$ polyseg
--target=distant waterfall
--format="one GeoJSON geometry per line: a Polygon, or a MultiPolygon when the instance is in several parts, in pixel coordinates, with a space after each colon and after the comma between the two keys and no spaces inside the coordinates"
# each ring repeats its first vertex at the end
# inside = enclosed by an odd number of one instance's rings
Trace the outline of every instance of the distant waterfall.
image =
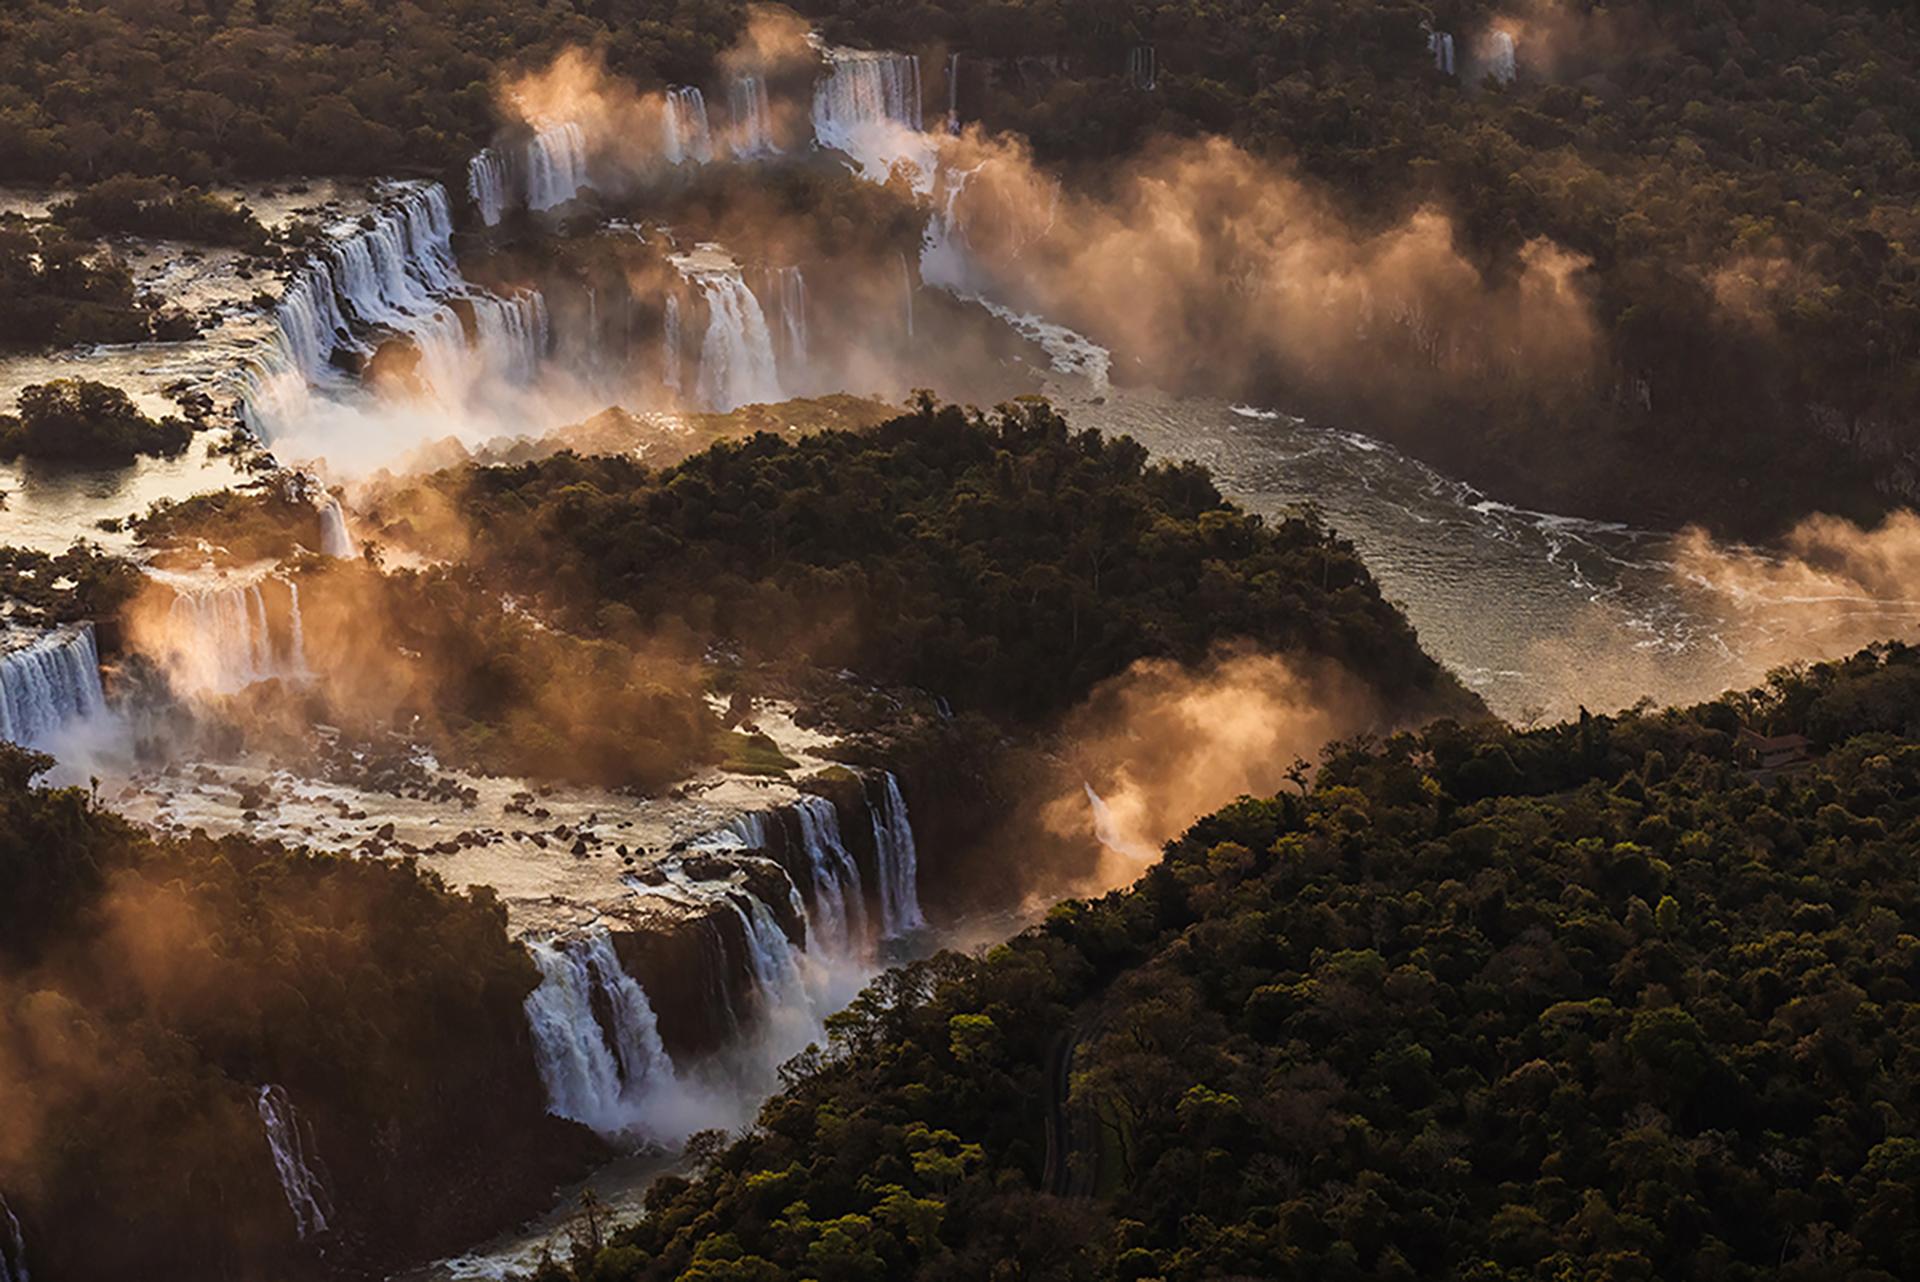
{"type": "Polygon", "coordinates": [[[1494,79],[1503,84],[1511,84],[1517,78],[1517,51],[1514,37],[1509,31],[1494,31],[1491,37],[1488,72],[1494,79]]]}
{"type": "Polygon", "coordinates": [[[486,148],[471,158],[468,167],[468,191],[483,224],[489,227],[499,225],[509,207],[511,176],[506,159],[492,148],[486,148]]]}
{"type": "Polygon", "coordinates": [[[699,88],[689,86],[670,89],[665,98],[663,147],[667,160],[676,166],[685,163],[705,164],[711,162],[714,156],[709,122],[703,93],[699,88]]]}
{"type": "Polygon", "coordinates": [[[325,556],[349,560],[357,555],[357,549],[350,533],[344,509],[339,499],[329,495],[321,506],[321,551],[325,556]]]}
{"type": "Polygon", "coordinates": [[[258,1088],[256,1103],[282,1190],[294,1217],[297,1234],[302,1241],[329,1232],[333,1207],[323,1179],[313,1168],[317,1161],[310,1128],[305,1127],[284,1089],[274,1084],[258,1088]]]}
{"type": "Polygon", "coordinates": [[[1433,57],[1435,69],[1445,75],[1451,76],[1455,74],[1455,48],[1453,35],[1444,32],[1430,31],[1428,42],[1428,48],[1433,57]]]}
{"type": "Polygon", "coordinates": [[[24,1234],[19,1221],[7,1203],[5,1197],[0,1195],[0,1282],[32,1282],[25,1260],[25,1245],[24,1234]]]}
{"type": "Polygon", "coordinates": [[[728,898],[742,923],[748,951],[747,960],[755,990],[768,1007],[777,1012],[810,1013],[811,1001],[807,993],[799,955],[767,905],[750,895],[735,895],[728,898]]]}
{"type": "Polygon", "coordinates": [[[51,633],[22,648],[0,655],[0,739],[31,747],[45,747],[65,728],[105,712],[106,704],[99,672],[98,655],[91,623],[51,633]]]}
{"type": "Polygon", "coordinates": [[[535,1047],[538,1071],[546,1088],[552,1113],[581,1123],[608,1137],[630,1134],[640,1125],[648,1093],[674,1084],[674,1069],[659,1036],[654,1011],[643,989],[626,973],[605,931],[564,943],[536,941],[527,945],[544,978],[524,1004],[535,1047]]]}
{"type": "Polygon", "coordinates": [[[1143,862],[1151,862],[1158,858],[1159,852],[1128,841],[1120,831],[1105,800],[1094,790],[1090,783],[1082,783],[1090,805],[1094,837],[1104,848],[1131,859],[1143,862]]]}
{"type": "Polygon", "coordinates": [[[203,586],[184,578],[157,574],[153,576],[175,589],[164,636],[156,643],[161,653],[153,655],[179,684],[192,691],[231,695],[265,680],[308,677],[305,645],[296,585],[286,578],[258,578],[249,582],[203,586]],[[277,634],[263,587],[271,581],[288,594],[286,622],[277,634]]]}
{"type": "Polygon", "coordinates": [[[917,850],[907,808],[896,778],[891,772],[882,772],[877,784],[868,780],[867,793],[877,856],[878,896],[881,910],[883,938],[897,938],[927,925],[918,900],[917,875],[917,850]]]}
{"type": "Polygon", "coordinates": [[[773,270],[770,275],[774,320],[778,327],[777,356],[789,384],[805,372],[809,360],[808,293],[805,278],[801,268],[793,266],[773,270]]]}
{"type": "Polygon", "coordinates": [[[847,955],[861,950],[869,936],[864,891],[859,868],[843,843],[836,805],[826,797],[804,796],[793,806],[811,876],[812,921],[823,948],[847,955]]]}
{"type": "Polygon", "coordinates": [[[915,336],[915,285],[911,268],[903,251],[899,256],[899,260],[903,282],[904,320],[907,339],[912,340],[915,336]]]}
{"type": "Polygon", "coordinates": [[[729,112],[732,131],[731,149],[736,158],[754,158],[775,154],[780,150],[773,137],[772,118],[767,85],[758,75],[742,75],[729,85],[729,112]]]}
{"type": "Polygon", "coordinates": [[[948,133],[954,135],[961,133],[961,120],[959,110],[959,80],[962,55],[958,52],[950,54],[947,73],[948,91],[948,109],[946,123],[948,133]]]}
{"type": "Polygon", "coordinates": [[[676,293],[667,293],[663,306],[662,355],[662,382],[665,387],[677,393],[682,390],[682,323],[680,299],[676,293]]]}
{"type": "Polygon", "coordinates": [[[533,212],[545,212],[575,199],[581,190],[589,186],[584,129],[576,123],[562,122],[545,125],[538,129],[526,145],[526,207],[533,212]]]}
{"type": "Polygon", "coordinates": [[[910,55],[827,47],[822,50],[831,70],[816,83],[811,114],[818,145],[852,156],[868,179],[883,180],[898,160],[913,160],[929,182],[934,161],[920,135],[922,128],[922,87],[918,58],[910,55]]]}
{"type": "Polygon", "coordinates": [[[691,277],[701,291],[709,309],[709,320],[701,350],[698,393],[703,408],[724,414],[747,404],[776,403],[783,399],[770,331],[760,304],[737,271],[700,270],[691,277]]]}
{"type": "Polygon", "coordinates": [[[481,369],[519,385],[533,381],[546,358],[550,342],[550,325],[544,296],[528,288],[505,298],[482,294],[466,300],[474,317],[474,333],[471,345],[480,357],[481,369]]]}
{"type": "Polygon", "coordinates": [[[1154,46],[1142,44],[1134,47],[1129,51],[1128,76],[1131,86],[1137,90],[1152,91],[1157,88],[1157,54],[1154,46]]]}

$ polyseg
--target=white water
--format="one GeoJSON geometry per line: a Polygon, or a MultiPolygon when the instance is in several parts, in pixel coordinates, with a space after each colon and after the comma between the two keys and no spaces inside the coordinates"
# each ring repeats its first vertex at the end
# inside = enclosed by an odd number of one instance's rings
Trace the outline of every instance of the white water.
{"type": "Polygon", "coordinates": [[[961,133],[961,121],[959,107],[959,80],[962,54],[957,51],[950,55],[947,72],[948,86],[948,109],[946,121],[948,133],[954,135],[961,133]]]}
{"type": "Polygon", "coordinates": [[[737,270],[697,269],[688,276],[703,294],[710,316],[701,349],[697,391],[702,408],[724,414],[745,405],[779,403],[783,398],[771,335],[763,310],[737,270]]]}
{"type": "Polygon", "coordinates": [[[533,212],[546,212],[575,199],[581,190],[589,186],[585,133],[581,126],[572,122],[555,122],[539,128],[528,142],[526,150],[526,207],[533,212]]]}
{"type": "Polygon", "coordinates": [[[1435,69],[1443,74],[1450,76],[1455,74],[1455,48],[1453,35],[1444,32],[1434,31],[1429,33],[1428,48],[1434,59],[1435,69]]]}
{"type": "Polygon", "coordinates": [[[606,931],[563,942],[532,941],[527,945],[544,979],[524,1004],[534,1042],[537,1066],[554,1114],[585,1124],[607,1138],[680,1138],[660,1130],[665,1106],[679,1095],[677,1074],[658,1033],[656,1017],[646,993],[624,969],[606,931]]]}
{"type": "Polygon", "coordinates": [[[24,647],[0,656],[0,739],[30,747],[43,748],[76,724],[104,714],[106,707],[92,625],[88,624],[51,633],[24,647]]]}
{"type": "Polygon", "coordinates": [[[698,87],[685,86],[669,89],[666,95],[663,119],[663,150],[669,162],[677,166],[686,163],[705,164],[711,162],[714,155],[709,121],[703,93],[698,87]]]}
{"type": "Polygon", "coordinates": [[[922,134],[923,122],[921,74],[917,56],[824,46],[821,52],[829,64],[829,73],[815,85],[812,113],[815,136],[820,146],[837,150],[854,159],[868,179],[883,180],[899,160],[911,161],[921,169],[923,181],[931,181],[931,156],[922,134]]]}
{"type": "Polygon", "coordinates": [[[0,1237],[0,1282],[31,1282],[31,1277],[25,1261],[25,1245],[24,1234],[19,1221],[7,1203],[5,1197],[0,1195],[0,1229],[4,1229],[4,1237],[0,1237]]]}
{"type": "Polygon", "coordinates": [[[329,557],[349,559],[357,555],[356,546],[352,538],[343,506],[337,497],[329,496],[321,507],[322,553],[329,557]]]}
{"type": "Polygon", "coordinates": [[[773,137],[772,118],[767,85],[761,77],[749,74],[738,77],[730,83],[728,95],[732,133],[731,148],[733,156],[738,159],[750,159],[778,154],[779,148],[773,137]]]}
{"type": "Polygon", "coordinates": [[[1112,852],[1143,864],[1151,863],[1158,858],[1159,852],[1149,847],[1130,841],[1121,833],[1108,805],[1092,787],[1090,783],[1082,783],[1090,804],[1094,834],[1101,845],[1112,852]]]}
{"type": "Polygon", "coordinates": [[[275,679],[300,679],[309,675],[296,585],[288,578],[261,575],[232,582],[207,582],[199,578],[154,571],[151,576],[174,590],[164,634],[148,644],[152,655],[182,692],[231,695],[259,682],[275,679]],[[270,582],[288,594],[285,628],[277,636],[263,586],[270,582]]]}
{"type": "Polygon", "coordinates": [[[1506,31],[1495,31],[1491,37],[1488,74],[1504,85],[1510,83],[1517,78],[1517,51],[1514,36],[1506,31]]]}
{"type": "Polygon", "coordinates": [[[808,292],[802,268],[792,266],[773,270],[770,275],[773,314],[773,322],[777,327],[777,362],[785,386],[793,387],[803,380],[809,364],[808,292]]]}
{"type": "Polygon", "coordinates": [[[256,1094],[256,1105],[271,1152],[275,1169],[301,1241],[329,1232],[332,1206],[324,1181],[312,1168],[317,1157],[312,1151],[311,1133],[303,1125],[285,1090],[277,1085],[263,1085],[256,1094]]]}
{"type": "Polygon", "coordinates": [[[918,898],[917,875],[917,849],[908,811],[894,774],[883,771],[877,784],[869,780],[867,792],[877,856],[877,888],[882,917],[881,932],[883,939],[896,939],[927,925],[918,898]]]}
{"type": "Polygon", "coordinates": [[[869,939],[863,882],[857,864],[843,843],[836,806],[825,797],[805,796],[793,806],[810,875],[809,896],[813,933],[822,950],[845,956],[857,954],[869,939]]]}
{"type": "Polygon", "coordinates": [[[506,159],[492,148],[485,148],[470,159],[468,167],[468,191],[483,224],[490,227],[500,224],[508,208],[511,177],[506,159]]]}

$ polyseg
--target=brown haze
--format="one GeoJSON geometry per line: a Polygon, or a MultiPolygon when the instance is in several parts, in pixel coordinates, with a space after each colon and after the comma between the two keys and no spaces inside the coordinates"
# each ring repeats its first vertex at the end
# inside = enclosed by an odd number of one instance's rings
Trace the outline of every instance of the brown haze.
{"type": "Polygon", "coordinates": [[[1086,854],[1097,839],[1100,853],[1080,891],[1100,891],[1131,883],[1158,857],[1160,849],[1198,819],[1241,795],[1268,796],[1286,787],[1298,761],[1314,762],[1326,743],[1381,726],[1381,707],[1365,686],[1326,662],[1275,656],[1243,645],[1218,649],[1206,662],[1189,667],[1165,660],[1144,660],[1097,688],[1064,725],[1060,738],[1069,745],[1050,799],[1040,809],[1040,823],[1051,842],[1086,854]],[[1111,828],[1090,839],[1094,824],[1088,786],[1100,795],[1111,815],[1111,828]]]}

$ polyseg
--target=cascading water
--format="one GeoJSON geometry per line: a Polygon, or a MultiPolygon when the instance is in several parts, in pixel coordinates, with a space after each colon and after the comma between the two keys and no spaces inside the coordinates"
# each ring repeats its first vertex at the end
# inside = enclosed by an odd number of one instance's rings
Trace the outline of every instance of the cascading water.
{"type": "Polygon", "coordinates": [[[1146,846],[1130,841],[1121,833],[1108,805],[1089,783],[1082,784],[1089,801],[1095,837],[1102,846],[1109,850],[1133,860],[1146,863],[1158,858],[1158,852],[1146,846]]]}
{"type": "Polygon", "coordinates": [[[778,361],[790,386],[806,371],[809,358],[808,320],[808,294],[805,278],[801,268],[794,266],[774,270],[771,274],[772,291],[779,330],[778,361]]]}
{"type": "Polygon", "coordinates": [[[918,900],[917,873],[917,849],[906,804],[893,773],[882,772],[878,781],[868,780],[866,788],[876,850],[877,889],[881,912],[883,938],[895,939],[927,925],[918,900]]]}
{"type": "Polygon", "coordinates": [[[923,121],[921,73],[917,56],[824,46],[821,51],[831,69],[815,86],[811,115],[818,144],[851,156],[869,179],[883,180],[898,160],[915,161],[924,180],[931,180],[932,159],[922,135],[923,121]]]}
{"type": "Polygon", "coordinates": [[[662,355],[662,384],[677,394],[682,388],[682,326],[680,298],[676,293],[667,293],[663,306],[662,355]]]}
{"type": "Polygon", "coordinates": [[[1501,84],[1510,84],[1517,78],[1517,50],[1514,36],[1508,31],[1494,31],[1491,37],[1488,64],[1488,74],[1501,84]]]}
{"type": "Polygon", "coordinates": [[[1153,91],[1157,86],[1157,55],[1154,45],[1140,45],[1132,48],[1129,53],[1128,70],[1129,81],[1133,88],[1143,91],[1153,91]]]}
{"type": "Polygon", "coordinates": [[[357,555],[357,549],[351,535],[343,506],[338,498],[328,495],[320,509],[321,527],[321,551],[325,556],[342,559],[351,559],[357,555]]]}
{"type": "Polygon", "coordinates": [[[157,574],[153,576],[175,589],[164,634],[150,646],[160,652],[153,655],[183,689],[206,693],[231,694],[266,680],[307,677],[304,634],[298,611],[297,587],[289,579],[260,577],[247,582],[204,585],[183,577],[157,574]],[[289,595],[285,637],[277,638],[263,588],[268,581],[280,585],[289,595]]]}
{"type": "Polygon", "coordinates": [[[698,87],[685,86],[667,91],[663,121],[663,148],[668,161],[676,166],[686,163],[705,164],[714,159],[711,132],[703,93],[698,87]]]}
{"type": "Polygon", "coordinates": [[[33,643],[0,656],[0,739],[31,747],[44,747],[68,727],[104,713],[106,708],[93,629],[89,624],[48,634],[33,643]]]}
{"type": "Polygon", "coordinates": [[[256,1094],[256,1105],[271,1152],[275,1169],[286,1200],[293,1215],[298,1237],[303,1241],[329,1232],[333,1207],[323,1177],[313,1169],[317,1161],[310,1129],[305,1127],[285,1090],[278,1085],[263,1085],[256,1094]]]}
{"type": "Polygon", "coordinates": [[[792,807],[800,832],[801,845],[810,872],[811,916],[814,934],[823,949],[849,956],[861,950],[869,936],[864,891],[858,866],[843,843],[836,806],[826,797],[804,796],[792,807]]]}
{"type": "Polygon", "coordinates": [[[760,76],[748,74],[738,77],[729,84],[729,110],[732,132],[731,150],[736,158],[755,158],[777,154],[779,150],[773,135],[771,107],[766,82],[760,76]]]}
{"type": "Polygon", "coordinates": [[[526,149],[526,207],[533,212],[546,212],[575,199],[581,190],[590,186],[584,129],[575,122],[556,122],[540,127],[528,141],[526,149]]]}
{"type": "Polygon", "coordinates": [[[697,391],[703,408],[724,414],[749,404],[777,403],[783,399],[771,334],[759,302],[736,270],[695,270],[689,278],[698,286],[708,307],[709,319],[701,349],[697,391]]]}
{"type": "Polygon", "coordinates": [[[957,135],[961,132],[961,122],[959,110],[959,80],[962,54],[955,52],[950,55],[947,74],[949,104],[946,121],[948,134],[957,135]]]}
{"type": "Polygon", "coordinates": [[[648,1107],[677,1083],[674,1067],[659,1037],[654,1011],[642,987],[625,971],[605,931],[567,942],[535,941],[527,945],[544,978],[524,1004],[534,1043],[538,1070],[546,1088],[552,1113],[581,1123],[610,1138],[648,1130],[648,1107]]]}
{"type": "Polygon", "coordinates": [[[22,1226],[4,1197],[0,1195],[0,1282],[31,1282],[31,1276],[25,1260],[25,1241],[22,1226]]]}
{"type": "Polygon", "coordinates": [[[506,159],[492,148],[486,148],[471,158],[468,167],[468,191],[482,223],[489,227],[499,225],[508,209],[511,177],[506,159]]]}
{"type": "Polygon", "coordinates": [[[1455,48],[1453,35],[1444,32],[1432,31],[1429,35],[1428,48],[1433,57],[1435,69],[1445,75],[1451,76],[1455,74],[1455,48]]]}

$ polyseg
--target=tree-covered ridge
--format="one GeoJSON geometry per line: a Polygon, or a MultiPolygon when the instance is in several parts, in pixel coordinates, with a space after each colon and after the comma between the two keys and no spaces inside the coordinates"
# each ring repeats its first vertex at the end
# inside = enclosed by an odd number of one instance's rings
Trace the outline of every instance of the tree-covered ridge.
{"type": "Polygon", "coordinates": [[[887,977],[835,1024],[829,1052],[798,1064],[752,1134],[651,1193],[648,1217],[542,1277],[557,1279],[1207,1279],[1898,1279],[1920,1272],[1920,1001],[1920,902],[1911,853],[1920,834],[1920,651],[1889,646],[1690,711],[1590,719],[1532,732],[1451,726],[1335,750],[1311,791],[1237,803],[1193,826],[1134,889],[1055,910],[1046,924],[973,962],[950,955],[887,977]],[[1780,774],[1753,770],[1742,725],[1809,734],[1812,762],[1780,774]]]}
{"type": "Polygon", "coordinates": [[[458,897],[408,862],[315,857],[241,839],[155,839],[110,814],[82,789],[35,789],[29,780],[52,760],[0,743],[0,1098],[0,1189],[29,1230],[32,1274],[56,1278],[316,1277],[327,1272],[298,1241],[255,1100],[263,1085],[282,1086],[306,1125],[335,1226],[323,1251],[337,1269],[457,1246],[537,1201],[599,1150],[585,1133],[547,1116],[520,1003],[540,979],[526,952],[506,937],[504,911],[488,891],[458,897]]]}
{"type": "Polygon", "coordinates": [[[793,441],[768,434],[721,444],[660,473],[628,458],[561,456],[524,465],[445,473],[374,515],[405,538],[413,511],[458,510],[473,565],[528,594],[583,632],[728,639],[752,656],[850,668],[881,683],[921,686],[964,706],[1032,725],[1067,710],[1097,683],[1145,657],[1195,662],[1224,639],[1334,660],[1374,689],[1398,716],[1479,712],[1479,702],[1421,650],[1410,623],[1381,594],[1353,547],[1306,516],[1268,524],[1224,501],[1200,466],[1153,464],[1137,442],[1075,431],[1045,403],[1023,403],[986,418],[928,402],[868,432],[823,431],[793,441]]]}
{"type": "Polygon", "coordinates": [[[492,126],[495,77],[512,66],[532,65],[571,45],[602,47],[615,69],[649,83],[702,81],[739,29],[741,5],[732,0],[559,1],[535,6],[500,0],[163,0],[23,0],[0,9],[0,173],[15,179],[93,181],[124,172],[204,185],[218,178],[273,177],[299,173],[387,174],[447,168],[484,144],[492,126]]]}

